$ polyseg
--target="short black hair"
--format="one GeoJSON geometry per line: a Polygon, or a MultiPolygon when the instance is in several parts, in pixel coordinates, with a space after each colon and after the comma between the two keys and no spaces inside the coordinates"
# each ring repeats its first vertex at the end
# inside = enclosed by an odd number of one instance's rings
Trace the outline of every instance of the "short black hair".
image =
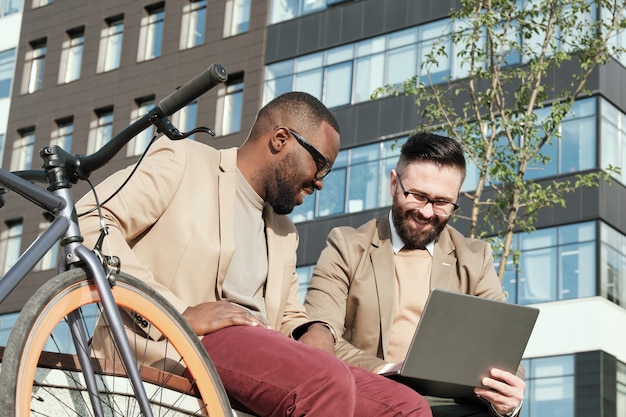
{"type": "Polygon", "coordinates": [[[299,91],[291,92],[285,93],[273,99],[260,110],[257,116],[259,119],[271,113],[277,112],[285,114],[287,119],[300,119],[305,123],[317,127],[324,121],[331,125],[336,132],[340,133],[339,125],[335,117],[323,103],[311,94],[299,91]]]}
{"type": "Polygon", "coordinates": [[[412,162],[419,161],[431,162],[443,167],[452,167],[460,170],[464,180],[466,172],[466,162],[461,145],[457,140],[448,137],[430,133],[419,132],[410,136],[401,148],[400,155],[397,165],[397,170],[401,171],[404,167],[412,162]]]}

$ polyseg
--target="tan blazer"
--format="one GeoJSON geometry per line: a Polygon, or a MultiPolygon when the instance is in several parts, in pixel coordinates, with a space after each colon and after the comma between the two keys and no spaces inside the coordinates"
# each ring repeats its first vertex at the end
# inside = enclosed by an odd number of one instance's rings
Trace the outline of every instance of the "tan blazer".
{"type": "MultiPolygon", "coordinates": [[[[395,268],[388,216],[377,219],[373,219],[357,229],[350,227],[339,227],[332,230],[314,271],[306,298],[305,305],[311,319],[325,321],[332,325],[342,337],[336,348],[336,354],[347,362],[374,371],[385,365],[385,353],[388,347],[395,308],[395,268]]],[[[500,300],[506,299],[495,271],[490,245],[478,240],[465,238],[451,226],[447,226],[436,243],[433,256],[431,288],[438,288],[500,300]]]]}
{"type": "MultiPolygon", "coordinates": [[[[237,149],[216,150],[204,144],[190,140],[172,141],[162,137],[153,144],[147,156],[122,191],[103,207],[102,212],[109,230],[108,244],[104,245],[105,255],[109,244],[114,254],[120,257],[123,271],[142,280],[159,291],[182,313],[186,308],[203,302],[220,300],[223,281],[235,248],[234,235],[236,224],[234,205],[236,197],[237,149]]],[[[295,272],[298,240],[296,228],[287,216],[276,215],[268,205],[264,212],[268,254],[268,274],[265,299],[267,317],[273,328],[287,335],[297,326],[307,321],[307,316],[299,297],[297,276],[295,272]]],[[[93,247],[100,233],[97,211],[80,219],[80,225],[88,247],[93,247]]],[[[97,187],[100,201],[104,201],[130,174],[132,166],[113,175],[97,187]]],[[[94,198],[87,194],[78,204],[79,214],[94,207],[94,198]]]]}

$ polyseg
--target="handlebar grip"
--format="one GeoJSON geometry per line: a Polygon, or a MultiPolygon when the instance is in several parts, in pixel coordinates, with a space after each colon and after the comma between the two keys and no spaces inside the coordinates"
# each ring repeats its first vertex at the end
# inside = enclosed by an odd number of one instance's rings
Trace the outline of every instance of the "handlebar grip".
{"type": "Polygon", "coordinates": [[[188,104],[218,84],[226,81],[228,77],[226,69],[220,63],[213,63],[208,69],[183,85],[182,87],[168,95],[159,102],[158,106],[165,116],[169,116],[188,104]]]}

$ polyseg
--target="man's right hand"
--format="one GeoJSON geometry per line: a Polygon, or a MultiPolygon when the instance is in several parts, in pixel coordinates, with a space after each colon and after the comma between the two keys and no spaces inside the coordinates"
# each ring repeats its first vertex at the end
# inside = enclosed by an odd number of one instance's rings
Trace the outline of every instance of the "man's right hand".
{"type": "Polygon", "coordinates": [[[202,336],[216,331],[226,327],[239,325],[248,326],[261,326],[271,328],[269,323],[245,309],[227,301],[222,300],[215,302],[207,302],[189,307],[183,312],[183,316],[196,334],[202,336]]]}

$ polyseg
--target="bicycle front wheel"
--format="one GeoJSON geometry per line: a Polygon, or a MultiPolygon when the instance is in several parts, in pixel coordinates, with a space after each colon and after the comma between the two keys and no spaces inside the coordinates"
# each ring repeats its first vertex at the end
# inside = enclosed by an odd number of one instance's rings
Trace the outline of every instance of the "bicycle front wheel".
{"type": "MultiPolygon", "coordinates": [[[[83,269],[74,269],[58,275],[41,287],[24,306],[12,331],[5,349],[0,370],[0,414],[7,417],[36,415],[71,416],[83,416],[94,415],[84,376],[76,359],[73,343],[68,344],[69,326],[67,316],[80,317],[80,324],[90,341],[103,335],[94,335],[94,329],[109,329],[102,322],[100,298],[95,285],[87,276],[83,269]]],[[[232,416],[231,408],[220,379],[206,351],[183,318],[160,294],[133,277],[120,273],[115,276],[115,284],[112,289],[116,304],[126,316],[126,326],[132,348],[138,358],[137,365],[150,401],[153,415],[207,415],[211,417],[232,416]],[[148,344],[156,342],[145,335],[153,325],[159,333],[158,345],[166,351],[169,359],[161,363],[147,362],[141,352],[149,350],[148,344]]],[[[88,349],[94,369],[101,407],[107,416],[132,416],[142,414],[117,354],[104,358],[95,354],[94,344],[90,343],[88,349]]]]}

